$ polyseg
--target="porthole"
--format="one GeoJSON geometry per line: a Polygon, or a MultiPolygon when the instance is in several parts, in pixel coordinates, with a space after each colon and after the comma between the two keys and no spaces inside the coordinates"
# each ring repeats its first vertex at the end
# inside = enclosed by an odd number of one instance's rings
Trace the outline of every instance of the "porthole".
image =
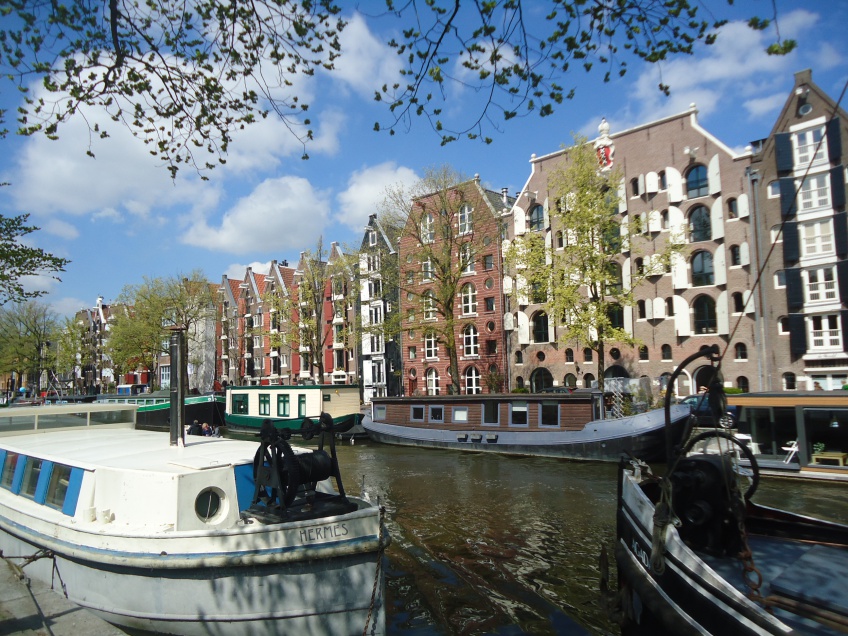
{"type": "Polygon", "coordinates": [[[610,350],[610,357],[615,360],[617,360],[621,357],[621,353],[619,349],[618,348],[614,348],[610,350]]]}
{"type": "Polygon", "coordinates": [[[489,332],[493,332],[495,330],[496,326],[494,321],[488,321],[486,325],[486,327],[489,332]]]}
{"type": "Polygon", "coordinates": [[[492,278],[487,278],[484,283],[486,289],[492,289],[494,284],[494,282],[492,278]]]}
{"type": "Polygon", "coordinates": [[[546,358],[545,353],[541,351],[539,351],[536,356],[538,361],[541,362],[543,362],[546,358]]]}
{"type": "Polygon", "coordinates": [[[195,501],[195,511],[198,517],[203,521],[207,523],[213,522],[222,510],[222,495],[221,491],[215,488],[207,488],[200,492],[195,501]]]}

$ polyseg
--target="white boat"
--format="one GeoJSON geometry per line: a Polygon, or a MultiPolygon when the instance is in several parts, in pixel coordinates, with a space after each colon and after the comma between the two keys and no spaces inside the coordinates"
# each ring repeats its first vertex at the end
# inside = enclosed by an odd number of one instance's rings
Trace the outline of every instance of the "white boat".
{"type": "Polygon", "coordinates": [[[136,406],[85,404],[5,411],[0,419],[0,544],[3,556],[31,578],[46,582],[75,603],[124,628],[172,634],[383,634],[385,629],[384,582],[380,564],[387,539],[379,506],[344,493],[330,433],[326,436],[331,448],[311,451],[292,447],[278,434],[263,437],[262,443],[221,438],[189,437],[173,446],[167,433],[134,429],[136,406]]]}

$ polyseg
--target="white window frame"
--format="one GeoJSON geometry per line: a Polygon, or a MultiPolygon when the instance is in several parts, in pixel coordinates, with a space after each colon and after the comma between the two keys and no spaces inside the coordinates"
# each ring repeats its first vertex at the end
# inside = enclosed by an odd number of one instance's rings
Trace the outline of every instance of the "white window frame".
{"type": "Polygon", "coordinates": [[[462,311],[463,315],[477,315],[477,296],[476,287],[471,283],[467,283],[462,287],[461,294],[462,311]]]}
{"type": "Polygon", "coordinates": [[[463,204],[459,210],[458,218],[459,220],[458,225],[459,235],[469,234],[472,232],[473,222],[472,218],[473,208],[467,204],[463,204]]]}
{"type": "Polygon", "coordinates": [[[818,209],[829,208],[831,204],[829,177],[827,173],[822,173],[809,176],[803,180],[798,194],[799,200],[799,211],[804,212],[818,209]]]}
{"type": "Polygon", "coordinates": [[[471,395],[482,394],[481,383],[481,377],[480,372],[475,366],[469,366],[463,374],[463,380],[465,384],[465,394],[471,395]]]}
{"type": "Polygon", "coordinates": [[[827,162],[827,144],[825,130],[825,126],[819,126],[797,132],[793,137],[795,166],[802,169],[811,165],[813,166],[827,162]],[[816,146],[823,140],[820,146],[816,150],[816,146]],[[814,151],[815,156],[811,156],[814,151]]]}
{"type": "Polygon", "coordinates": [[[463,349],[465,357],[475,357],[479,355],[479,334],[475,325],[467,325],[463,330],[463,349]]]}
{"type": "Polygon", "coordinates": [[[820,267],[805,269],[802,274],[805,283],[804,285],[805,301],[808,303],[831,302],[838,299],[837,275],[835,266],[829,265],[820,267]]]}
{"type": "Polygon", "coordinates": [[[828,218],[806,223],[798,224],[799,236],[802,257],[806,257],[826,255],[830,255],[835,253],[832,219],[828,218]]]}
{"type": "Polygon", "coordinates": [[[830,350],[837,349],[842,350],[842,341],[839,314],[828,314],[808,316],[807,321],[809,332],[809,350],[820,350],[825,349],[830,350]]]}
{"type": "Polygon", "coordinates": [[[424,339],[425,347],[425,359],[430,360],[438,359],[438,340],[435,334],[430,333],[425,335],[424,339]]]}

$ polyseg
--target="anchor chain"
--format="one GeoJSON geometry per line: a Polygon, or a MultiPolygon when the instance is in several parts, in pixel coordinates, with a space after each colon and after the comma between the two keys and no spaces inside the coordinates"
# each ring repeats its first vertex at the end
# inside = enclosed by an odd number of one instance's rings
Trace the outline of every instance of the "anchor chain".
{"type": "Polygon", "coordinates": [[[680,528],[681,522],[674,513],[672,505],[672,486],[670,480],[661,477],[658,481],[661,491],[660,500],[656,505],[653,517],[653,522],[651,556],[651,570],[658,575],[663,575],[665,568],[665,541],[666,529],[669,524],[680,528]]]}
{"type": "Polygon", "coordinates": [[[742,544],[742,548],[737,555],[742,564],[742,577],[745,584],[748,589],[747,597],[754,602],[759,603],[767,612],[772,613],[773,609],[767,598],[763,597],[760,591],[763,582],[763,578],[762,574],[757,567],[754,561],[753,554],[748,542],[748,535],[741,509],[744,504],[738,501],[734,507],[734,514],[737,519],[737,526],[739,531],[742,544]]]}
{"type": "Polygon", "coordinates": [[[383,557],[387,544],[384,540],[384,527],[385,507],[381,506],[379,509],[380,514],[379,519],[378,544],[378,549],[375,572],[375,577],[373,585],[368,613],[363,631],[363,636],[367,636],[368,629],[370,624],[375,606],[377,592],[381,574],[383,557]]]}

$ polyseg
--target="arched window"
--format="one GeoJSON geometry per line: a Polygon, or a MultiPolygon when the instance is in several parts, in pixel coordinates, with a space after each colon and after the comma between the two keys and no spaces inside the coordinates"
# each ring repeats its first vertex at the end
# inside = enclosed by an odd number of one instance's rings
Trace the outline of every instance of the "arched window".
{"type": "Polygon", "coordinates": [[[480,377],[480,372],[475,366],[469,366],[465,371],[463,375],[465,383],[465,394],[481,394],[480,377]]]}
{"type": "Polygon", "coordinates": [[[519,388],[524,388],[524,379],[521,375],[516,378],[516,387],[519,388]]]}
{"type": "Polygon", "coordinates": [[[530,378],[531,392],[538,393],[553,387],[553,377],[547,368],[539,367],[533,371],[530,378]]]}
{"type": "Polygon", "coordinates": [[[734,348],[735,352],[735,360],[747,360],[747,346],[743,343],[736,343],[734,348]]]}
{"type": "Polygon", "coordinates": [[[593,383],[595,382],[595,378],[593,374],[589,373],[585,374],[584,373],[583,379],[584,387],[587,388],[591,388],[593,383]]]}
{"type": "Polygon", "coordinates": [[[735,292],[732,294],[733,312],[736,313],[744,313],[744,305],[745,305],[743,296],[741,292],[735,292]]]}
{"type": "Polygon", "coordinates": [[[703,251],[697,251],[692,257],[691,263],[692,273],[692,285],[696,287],[699,286],[706,286],[714,284],[713,256],[709,252],[703,251]]]}
{"type": "Polygon", "coordinates": [[[741,251],[739,245],[732,245],[729,250],[730,256],[730,266],[741,266],[741,251]]]}
{"type": "Polygon", "coordinates": [[[695,333],[700,334],[716,333],[717,329],[716,306],[713,299],[705,295],[701,295],[695,299],[693,306],[695,333]]]}
{"type": "Polygon", "coordinates": [[[577,377],[573,374],[570,373],[565,375],[563,384],[567,387],[577,387],[577,377]]]}
{"type": "Polygon", "coordinates": [[[477,313],[477,298],[476,287],[471,283],[467,283],[461,288],[462,308],[462,313],[466,315],[477,313]]]}
{"type": "Polygon", "coordinates": [[[593,353],[592,349],[587,347],[588,348],[584,348],[584,362],[592,362],[593,360],[593,353]]]}
{"type": "Polygon", "coordinates": [[[544,209],[542,205],[536,204],[531,210],[529,216],[529,229],[532,231],[540,231],[544,229],[544,209]]]}
{"type": "Polygon", "coordinates": [[[794,373],[788,372],[783,374],[782,378],[783,388],[785,390],[797,390],[797,386],[796,377],[794,373]]]}
{"type": "Polygon", "coordinates": [[[638,300],[637,303],[637,314],[639,319],[646,319],[646,304],[644,300],[638,300]]]}
{"type": "Polygon", "coordinates": [[[467,325],[463,331],[464,356],[477,356],[479,352],[478,337],[478,331],[474,325],[467,325]]]}
{"type": "Polygon", "coordinates": [[[649,359],[649,351],[647,346],[643,345],[639,347],[639,359],[643,361],[648,361],[649,359]]]}
{"type": "Polygon", "coordinates": [[[421,237],[422,243],[432,243],[435,239],[435,219],[433,213],[428,213],[422,216],[421,227],[421,237]]]}
{"type": "Polygon", "coordinates": [[[434,368],[428,368],[425,373],[427,395],[439,395],[439,376],[437,370],[434,368]]]}
{"type": "Polygon", "coordinates": [[[432,290],[426,290],[423,295],[423,311],[425,320],[432,320],[436,318],[435,297],[432,290]]]}
{"type": "Polygon", "coordinates": [[[459,234],[465,234],[472,232],[472,207],[466,204],[461,206],[459,212],[459,234]]]}
{"type": "Polygon", "coordinates": [[[667,361],[672,359],[672,347],[668,344],[663,344],[661,347],[661,354],[662,360],[667,361]]]}
{"type": "Polygon", "coordinates": [[[675,315],[674,310],[674,306],[673,297],[669,297],[665,300],[666,310],[666,314],[668,317],[672,317],[675,315]]]}
{"type": "Polygon", "coordinates": [[[534,342],[541,343],[548,342],[549,335],[548,330],[548,315],[544,312],[537,312],[533,317],[533,338],[534,342]]]}
{"type": "Polygon", "coordinates": [[[618,304],[613,304],[608,307],[607,315],[612,328],[624,329],[624,311],[622,306],[618,304]]]}
{"type": "Polygon", "coordinates": [[[522,351],[516,351],[515,354],[515,364],[523,364],[523,355],[522,351]]]}
{"type": "Polygon", "coordinates": [[[661,171],[658,173],[659,187],[660,190],[667,190],[667,177],[665,171],[661,171]]]}
{"type": "Polygon", "coordinates": [[[669,215],[668,210],[661,210],[661,229],[669,229],[669,215]]]}
{"type": "Polygon", "coordinates": [[[640,257],[635,259],[636,272],[640,275],[644,273],[644,263],[643,259],[640,257]]]}
{"type": "Polygon", "coordinates": [[[640,195],[639,186],[639,179],[635,177],[630,180],[631,194],[632,196],[636,197],[640,195]]]}
{"type": "Polygon", "coordinates": [[[671,379],[671,373],[665,372],[660,375],[659,380],[659,386],[661,391],[666,391],[668,387],[669,383],[671,379]]]}
{"type": "Polygon", "coordinates": [[[707,170],[705,166],[699,164],[692,167],[686,174],[687,197],[690,199],[709,195],[709,186],[707,170]]]}
{"type": "Polygon", "coordinates": [[[609,265],[609,273],[610,271],[609,279],[607,283],[607,292],[611,294],[616,294],[621,292],[623,287],[623,277],[621,265],[615,262],[611,262],[609,265]]]}
{"type": "Polygon", "coordinates": [[[706,206],[701,205],[694,208],[691,212],[689,218],[690,242],[697,242],[712,240],[712,233],[710,213],[706,206]]]}
{"type": "Polygon", "coordinates": [[[569,348],[568,347],[565,351],[565,359],[566,363],[573,363],[574,361],[574,354],[573,349],[569,348]]]}
{"type": "Polygon", "coordinates": [[[734,219],[738,218],[738,206],[736,198],[731,198],[727,200],[727,211],[728,219],[734,219]]]}
{"type": "Polygon", "coordinates": [[[739,376],[736,380],[736,385],[741,391],[746,393],[749,392],[749,383],[747,377],[743,376],[739,376]]]}
{"type": "Polygon", "coordinates": [[[564,248],[564,236],[562,231],[560,230],[561,231],[557,231],[555,236],[556,238],[556,246],[559,250],[560,249],[564,248]]]}

